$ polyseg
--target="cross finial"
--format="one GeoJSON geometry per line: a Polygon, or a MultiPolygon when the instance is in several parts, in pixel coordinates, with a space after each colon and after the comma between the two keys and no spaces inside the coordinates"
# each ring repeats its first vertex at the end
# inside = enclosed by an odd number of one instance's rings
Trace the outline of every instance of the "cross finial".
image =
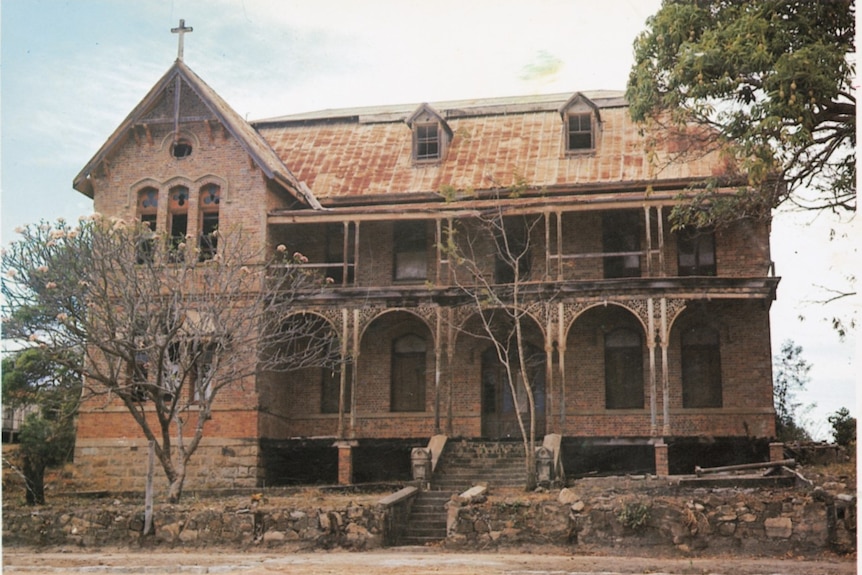
{"type": "Polygon", "coordinates": [[[179,23],[179,27],[173,28],[172,27],[171,32],[179,35],[178,48],[178,54],[177,59],[182,62],[183,58],[184,34],[193,31],[193,27],[186,27],[184,19],[180,19],[179,23]]]}

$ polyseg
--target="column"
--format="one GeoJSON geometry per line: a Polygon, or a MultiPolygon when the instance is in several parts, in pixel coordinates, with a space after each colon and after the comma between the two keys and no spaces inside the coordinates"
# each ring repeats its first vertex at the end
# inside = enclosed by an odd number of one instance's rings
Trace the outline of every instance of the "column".
{"type": "Polygon", "coordinates": [[[669,471],[668,452],[668,445],[661,440],[654,444],[655,456],[655,461],[656,475],[663,477],[670,475],[669,471]]]}
{"type": "Polygon", "coordinates": [[[352,449],[359,444],[355,441],[337,441],[334,445],[338,450],[338,481],[339,485],[349,485],[353,484],[353,456],[352,449]]]}

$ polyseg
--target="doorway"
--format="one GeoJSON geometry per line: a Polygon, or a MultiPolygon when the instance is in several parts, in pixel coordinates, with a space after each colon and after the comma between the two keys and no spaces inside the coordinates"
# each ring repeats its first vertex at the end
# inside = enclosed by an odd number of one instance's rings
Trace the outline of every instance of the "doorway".
{"type": "MultiPolygon", "coordinates": [[[[513,372],[515,392],[513,395],[505,364],[500,360],[493,345],[482,353],[482,436],[491,440],[521,439],[520,427],[518,423],[518,415],[520,411],[526,431],[529,431],[530,419],[528,397],[520,372],[516,351],[511,351],[511,358],[508,362],[513,372]]],[[[528,344],[525,354],[527,365],[527,372],[535,403],[536,427],[537,439],[545,435],[545,355],[538,347],[528,344]]]]}

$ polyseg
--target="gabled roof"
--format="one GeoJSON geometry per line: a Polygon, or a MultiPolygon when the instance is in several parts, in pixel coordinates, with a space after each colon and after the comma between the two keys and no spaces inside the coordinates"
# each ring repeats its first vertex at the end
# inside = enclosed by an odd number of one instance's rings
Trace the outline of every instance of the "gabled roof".
{"type": "Polygon", "coordinates": [[[564,118],[569,109],[578,104],[584,104],[590,108],[596,115],[597,120],[601,123],[601,118],[599,108],[595,102],[580,92],[575,92],[574,94],[559,110],[560,115],[564,118]]]}
{"type": "Polygon", "coordinates": [[[413,124],[423,118],[428,118],[439,123],[441,125],[451,139],[453,134],[451,129],[446,121],[439,112],[436,111],[433,107],[426,103],[422,103],[406,120],[406,124],[413,129],[413,124]]]}
{"type": "Polygon", "coordinates": [[[299,181],[274,151],[264,138],[181,60],[177,60],[124,120],[81,171],[73,180],[73,187],[88,196],[93,197],[93,188],[90,175],[128,136],[129,132],[158,104],[163,93],[178,77],[196,94],[211,113],[239,143],[265,175],[285,188],[301,202],[317,210],[321,207],[308,188],[299,181]]]}

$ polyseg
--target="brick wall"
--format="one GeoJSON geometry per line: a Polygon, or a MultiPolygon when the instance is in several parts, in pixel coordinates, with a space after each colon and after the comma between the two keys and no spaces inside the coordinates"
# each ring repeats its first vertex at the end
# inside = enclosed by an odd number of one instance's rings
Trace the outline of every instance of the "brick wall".
{"type": "MultiPolygon", "coordinates": [[[[149,138],[139,131],[131,134],[94,175],[95,210],[109,216],[136,218],[136,191],[148,185],[160,190],[157,224],[162,229],[168,222],[167,191],[176,184],[190,187],[188,234],[199,233],[198,189],[209,182],[222,187],[219,221],[220,229],[242,228],[248,242],[262,249],[284,243],[290,252],[300,251],[314,264],[327,260],[326,224],[267,225],[267,211],[291,205],[292,199],[266,179],[237,141],[219,126],[196,123],[182,126],[181,136],[192,144],[193,153],[179,160],[171,155],[172,125],[151,123],[149,138]]],[[[441,427],[456,436],[479,436],[482,432],[481,354],[489,344],[461,333],[441,361],[442,368],[436,388],[434,329],[415,314],[388,308],[386,313],[363,328],[356,373],[354,428],[346,430],[359,438],[427,437],[435,432],[435,408],[439,405],[441,427]],[[410,332],[426,339],[424,411],[397,413],[391,411],[392,341],[410,332]]],[[[704,302],[692,302],[671,329],[668,349],[670,434],[684,436],[769,436],[773,433],[768,308],[760,301],[704,302]],[[705,317],[720,331],[723,408],[694,410],[682,408],[679,331],[687,322],[705,317]]],[[[337,435],[338,415],[321,413],[321,373],[315,368],[284,374],[267,374],[221,391],[200,452],[193,460],[195,484],[208,484],[210,469],[220,485],[251,485],[258,479],[256,440],[337,435]]],[[[565,390],[565,435],[643,437],[651,434],[649,354],[643,345],[644,405],[641,409],[609,410],[605,408],[603,336],[615,327],[626,326],[642,334],[645,329],[630,311],[611,304],[586,311],[568,327],[564,374],[561,381],[556,365],[548,390],[558,402],[560,384],[565,390]]],[[[132,471],[144,444],[136,425],[117,400],[93,399],[86,401],[79,420],[77,461],[80,471],[100,476],[106,485],[139,485],[138,471],[132,471]]],[[[718,275],[732,277],[764,277],[769,261],[768,224],[745,222],[715,235],[718,275]]],[[[393,222],[367,221],[360,224],[357,286],[393,286],[393,222]]],[[[595,210],[562,214],[563,254],[600,253],[602,246],[602,212],[595,210]]],[[[601,280],[602,258],[566,259],[566,280],[601,280]]],[[[676,275],[676,242],[665,219],[664,270],[658,268],[658,257],[652,257],[653,277],[676,275]]],[[[415,224],[426,226],[428,277],[413,284],[438,283],[433,219],[415,224]]],[[[531,279],[543,279],[545,272],[544,227],[534,230],[531,279]]],[[[192,91],[182,88],[182,116],[205,116],[208,112],[192,91]]],[[[495,263],[490,240],[479,243],[480,262],[490,271],[495,263]]],[[[664,408],[661,392],[661,355],[656,352],[658,429],[664,408]]],[[[166,99],[149,112],[149,118],[172,117],[172,98],[166,99]]],[[[543,324],[529,337],[538,348],[544,348],[543,324]]],[[[556,217],[550,217],[552,250],[556,252],[556,217]]],[[[554,426],[558,423],[560,405],[555,403],[554,426]]],[[[345,305],[361,306],[363,302],[347,301],[345,305]]],[[[640,249],[647,248],[644,233],[640,249]]],[[[646,276],[646,260],[640,262],[646,276]]]]}

